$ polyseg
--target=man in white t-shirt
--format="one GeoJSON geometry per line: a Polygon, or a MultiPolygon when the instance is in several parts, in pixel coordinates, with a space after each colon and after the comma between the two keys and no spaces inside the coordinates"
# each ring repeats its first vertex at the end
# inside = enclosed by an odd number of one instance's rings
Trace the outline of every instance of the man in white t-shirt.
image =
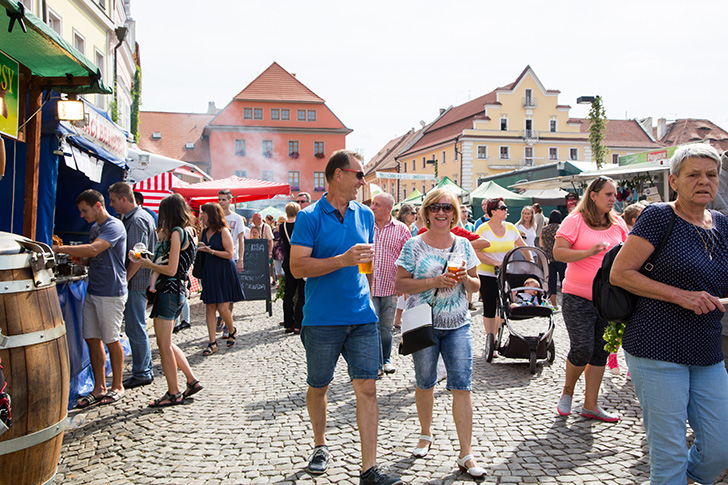
{"type": "MultiPolygon", "coordinates": [[[[242,273],[244,267],[243,263],[244,251],[244,234],[245,224],[241,216],[231,210],[232,194],[229,189],[223,189],[218,192],[218,201],[223,211],[227,223],[231,232],[234,244],[233,259],[235,261],[238,273],[242,273]]],[[[218,330],[223,332],[223,338],[226,338],[227,329],[218,317],[218,327],[225,327],[218,330]]],[[[233,304],[231,301],[230,306],[231,313],[233,309],[233,304]]]]}

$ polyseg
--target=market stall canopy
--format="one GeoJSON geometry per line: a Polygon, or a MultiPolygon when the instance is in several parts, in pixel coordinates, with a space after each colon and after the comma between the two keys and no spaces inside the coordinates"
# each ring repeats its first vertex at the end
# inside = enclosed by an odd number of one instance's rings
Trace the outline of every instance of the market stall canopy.
{"type": "Polygon", "coordinates": [[[0,6],[6,9],[7,15],[0,16],[0,50],[30,70],[32,75],[42,78],[43,87],[47,86],[64,93],[91,93],[112,94],[112,90],[104,85],[99,68],[32,13],[28,12],[18,0],[0,0],[0,6]]]}
{"type": "Polygon", "coordinates": [[[569,193],[561,189],[546,189],[542,190],[536,189],[529,189],[520,194],[523,196],[532,198],[534,203],[538,203],[545,206],[553,206],[566,205],[565,196],[569,193]]]}
{"type": "Polygon", "coordinates": [[[496,198],[502,197],[506,203],[512,203],[516,205],[521,205],[532,202],[531,197],[523,196],[502,187],[492,180],[484,182],[470,194],[471,200],[474,207],[480,205],[480,201],[476,203],[476,199],[480,200],[496,198]]]}
{"type": "Polygon", "coordinates": [[[421,198],[423,194],[417,189],[413,189],[415,190],[402,202],[410,202],[421,198]]]}
{"type": "Polygon", "coordinates": [[[662,160],[657,162],[650,162],[620,166],[613,166],[593,171],[583,172],[579,174],[524,182],[519,182],[509,187],[516,189],[544,189],[567,188],[578,187],[583,184],[587,184],[599,176],[605,176],[613,178],[617,180],[633,178],[639,173],[652,174],[666,174],[669,169],[668,160],[662,160]]]}
{"type": "Polygon", "coordinates": [[[259,212],[263,218],[267,217],[268,215],[272,215],[276,220],[281,216],[285,216],[285,212],[273,206],[269,206],[259,211],[259,212]]]}
{"type": "Polygon", "coordinates": [[[128,149],[128,154],[127,163],[129,167],[128,180],[132,184],[149,179],[157,175],[183,167],[192,172],[199,173],[202,180],[209,181],[213,179],[207,174],[194,165],[179,160],[145,151],[140,149],[135,144],[128,149]]]}
{"type": "Polygon", "coordinates": [[[172,190],[186,198],[191,200],[196,205],[200,205],[207,202],[217,202],[218,192],[223,189],[229,189],[235,202],[241,202],[271,198],[276,195],[290,195],[290,186],[286,184],[233,176],[223,179],[215,180],[194,184],[190,184],[180,181],[178,186],[173,186],[172,190]]]}
{"type": "Polygon", "coordinates": [[[446,176],[435,186],[435,189],[443,188],[449,191],[455,195],[459,197],[464,197],[471,193],[458,185],[446,176]]]}

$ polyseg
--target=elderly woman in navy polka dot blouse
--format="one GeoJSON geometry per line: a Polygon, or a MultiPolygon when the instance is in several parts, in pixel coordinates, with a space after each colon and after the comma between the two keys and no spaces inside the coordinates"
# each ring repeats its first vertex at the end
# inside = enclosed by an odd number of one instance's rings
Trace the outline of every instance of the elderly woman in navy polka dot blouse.
{"type": "Polygon", "coordinates": [[[695,144],[678,149],[670,162],[670,185],[677,195],[676,201],[665,204],[653,204],[644,210],[614,263],[611,275],[611,282],[640,296],[634,313],[627,323],[623,338],[623,347],[636,394],[641,404],[651,459],[651,484],[674,484],[687,482],[712,483],[728,465],[728,375],[724,366],[721,345],[721,319],[726,309],[719,299],[728,295],[728,218],[706,207],[716,195],[721,164],[719,154],[709,145],[695,144]],[[659,244],[673,212],[677,215],[674,228],[649,278],[638,270],[659,244]],[[688,450],[686,444],[686,419],[695,433],[694,445],[688,450]]]}

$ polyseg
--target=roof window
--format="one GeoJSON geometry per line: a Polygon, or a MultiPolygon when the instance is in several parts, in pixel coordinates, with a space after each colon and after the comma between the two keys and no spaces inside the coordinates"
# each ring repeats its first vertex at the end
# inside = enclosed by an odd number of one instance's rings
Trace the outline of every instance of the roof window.
{"type": "Polygon", "coordinates": [[[195,144],[193,143],[186,143],[185,146],[186,149],[191,150],[195,148],[195,144]]]}
{"type": "Polygon", "coordinates": [[[162,138],[162,136],[161,132],[153,132],[152,135],[152,139],[154,140],[158,140],[162,138]]]}

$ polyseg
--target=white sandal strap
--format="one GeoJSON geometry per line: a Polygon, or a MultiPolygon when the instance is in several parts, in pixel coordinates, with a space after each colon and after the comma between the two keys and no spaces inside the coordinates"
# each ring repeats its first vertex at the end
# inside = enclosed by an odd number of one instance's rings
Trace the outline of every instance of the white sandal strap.
{"type": "Polygon", "coordinates": [[[469,454],[462,458],[459,458],[457,463],[464,467],[466,462],[470,460],[473,460],[473,456],[469,454]]]}
{"type": "Polygon", "coordinates": [[[431,443],[433,442],[433,438],[430,436],[424,435],[420,435],[419,438],[419,440],[422,440],[427,441],[431,443]]]}

